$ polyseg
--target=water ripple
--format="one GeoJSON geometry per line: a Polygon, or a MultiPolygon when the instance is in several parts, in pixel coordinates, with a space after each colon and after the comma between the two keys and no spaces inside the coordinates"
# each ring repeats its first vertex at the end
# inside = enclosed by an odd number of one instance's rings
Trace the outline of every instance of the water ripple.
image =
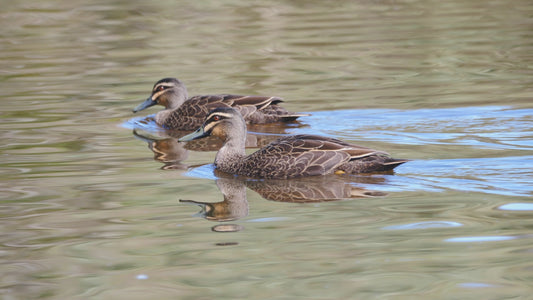
{"type": "Polygon", "coordinates": [[[446,228],[459,227],[464,225],[462,224],[457,222],[449,221],[428,221],[424,222],[419,222],[407,224],[395,225],[385,227],[382,229],[391,230],[404,230],[421,229],[442,228],[446,228]]]}
{"type": "Polygon", "coordinates": [[[311,127],[294,129],[294,133],[316,133],[353,140],[370,140],[400,144],[431,145],[439,145],[448,144],[490,149],[533,150],[533,128],[529,125],[533,120],[533,109],[514,109],[503,106],[487,106],[483,107],[465,107],[430,109],[406,110],[375,109],[324,111],[313,112],[311,117],[304,119],[311,127]]]}
{"type": "Polygon", "coordinates": [[[444,240],[447,242],[452,242],[469,243],[488,242],[505,241],[515,239],[517,238],[513,236],[473,236],[471,237],[461,237],[451,238],[444,240]]]}
{"type": "Polygon", "coordinates": [[[533,211],[533,203],[507,203],[509,204],[505,204],[498,207],[498,209],[502,210],[511,211],[533,211]]]}
{"type": "MultiPolygon", "coordinates": [[[[424,185],[434,188],[441,188],[457,190],[516,196],[523,196],[533,194],[533,186],[529,183],[533,182],[533,175],[530,170],[528,162],[532,160],[533,156],[517,157],[482,158],[460,159],[434,160],[421,160],[409,162],[400,168],[397,172],[419,181],[422,186],[424,185]]],[[[391,179],[401,182],[402,179],[395,177],[391,179]]]]}

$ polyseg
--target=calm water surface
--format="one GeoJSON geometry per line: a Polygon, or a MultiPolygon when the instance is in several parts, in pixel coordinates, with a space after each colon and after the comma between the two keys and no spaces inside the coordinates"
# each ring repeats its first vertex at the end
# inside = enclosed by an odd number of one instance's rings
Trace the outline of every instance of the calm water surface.
{"type": "Polygon", "coordinates": [[[261,299],[529,299],[533,293],[533,69],[533,6],[530,1],[277,1],[269,3],[234,0],[229,2],[141,1],[22,1],[1,4],[0,151],[0,294],[3,299],[261,299]],[[251,127],[248,139],[249,152],[280,135],[300,133],[322,134],[390,152],[394,157],[412,159],[390,175],[332,176],[290,181],[255,181],[226,178],[212,172],[216,141],[178,145],[174,133],[163,132],[143,116],[157,112],[156,107],[134,116],[130,110],[147,97],[155,80],[172,75],[186,82],[190,94],[211,93],[265,94],[283,97],[288,110],[312,113],[298,124],[251,127]]]}

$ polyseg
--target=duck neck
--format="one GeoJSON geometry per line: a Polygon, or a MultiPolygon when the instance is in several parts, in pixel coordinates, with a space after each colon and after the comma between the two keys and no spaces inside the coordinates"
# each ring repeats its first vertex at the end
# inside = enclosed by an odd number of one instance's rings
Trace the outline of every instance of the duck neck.
{"type": "Polygon", "coordinates": [[[217,153],[214,164],[219,169],[226,172],[235,173],[235,169],[243,163],[243,159],[246,155],[245,150],[245,144],[246,136],[244,132],[240,135],[228,136],[225,140],[223,145],[217,153]]]}
{"type": "Polygon", "coordinates": [[[164,125],[166,121],[172,113],[174,111],[171,109],[165,109],[156,113],[155,117],[156,123],[162,125],[163,123],[164,125]]]}
{"type": "Polygon", "coordinates": [[[173,92],[170,99],[166,104],[166,109],[169,110],[173,110],[179,107],[188,99],[188,95],[186,90],[180,90],[182,91],[177,91],[173,92]]]}
{"type": "Polygon", "coordinates": [[[160,111],[156,114],[156,123],[161,124],[165,124],[165,121],[173,114],[174,110],[181,106],[187,99],[188,95],[186,90],[179,92],[173,92],[170,99],[164,102],[165,109],[160,111]]]}

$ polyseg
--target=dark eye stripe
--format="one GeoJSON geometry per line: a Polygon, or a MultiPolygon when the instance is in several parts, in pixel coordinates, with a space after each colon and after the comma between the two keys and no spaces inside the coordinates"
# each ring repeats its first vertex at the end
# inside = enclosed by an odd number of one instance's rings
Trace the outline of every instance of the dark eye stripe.
{"type": "Polygon", "coordinates": [[[169,87],[162,85],[160,85],[156,87],[155,86],[154,91],[158,92],[156,91],[161,91],[166,89],[169,87]]]}
{"type": "Polygon", "coordinates": [[[157,84],[153,89],[155,91],[160,91],[165,90],[169,88],[174,87],[175,85],[167,83],[159,83],[161,84],[157,84]]]}
{"type": "Polygon", "coordinates": [[[214,122],[219,121],[223,119],[224,119],[224,117],[219,115],[211,115],[208,119],[207,121],[210,122],[214,122]]]}
{"type": "Polygon", "coordinates": [[[220,120],[232,118],[232,115],[230,114],[225,113],[221,112],[213,112],[208,118],[207,120],[210,121],[220,121],[220,120]],[[215,117],[218,117],[218,120],[215,119],[215,117]]]}

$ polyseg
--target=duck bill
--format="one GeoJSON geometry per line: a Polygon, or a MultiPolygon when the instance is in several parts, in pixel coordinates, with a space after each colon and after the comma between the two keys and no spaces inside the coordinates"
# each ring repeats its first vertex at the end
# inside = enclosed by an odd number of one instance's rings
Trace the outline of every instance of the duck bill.
{"type": "Polygon", "coordinates": [[[204,137],[209,136],[209,133],[204,131],[203,125],[195,131],[178,139],[179,142],[184,142],[191,141],[197,139],[203,138],[204,137]]]}
{"type": "Polygon", "coordinates": [[[157,104],[156,101],[153,101],[151,96],[150,96],[142,103],[133,109],[134,114],[135,113],[157,104]]]}

